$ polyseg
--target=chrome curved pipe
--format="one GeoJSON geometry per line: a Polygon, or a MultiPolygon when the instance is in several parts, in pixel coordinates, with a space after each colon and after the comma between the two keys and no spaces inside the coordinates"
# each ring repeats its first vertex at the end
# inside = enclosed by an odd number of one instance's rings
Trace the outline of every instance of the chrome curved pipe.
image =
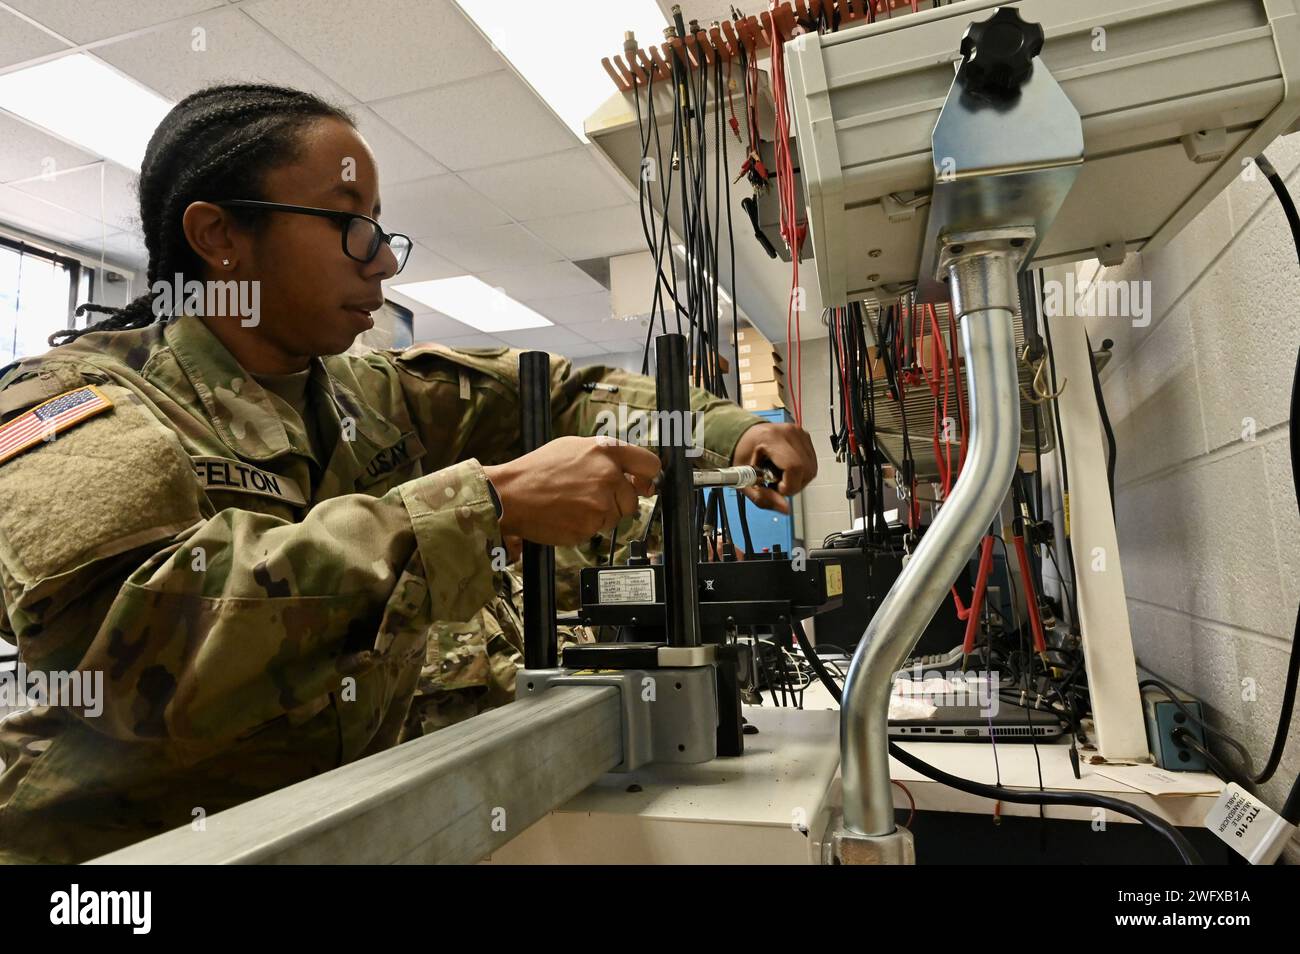
{"type": "Polygon", "coordinates": [[[967,371],[969,436],[966,460],[957,483],[871,621],[850,665],[842,695],[841,748],[845,829],[866,836],[884,836],[895,830],[888,749],[888,710],[893,676],[902,666],[1002,506],[1014,473],[1020,444],[1020,411],[1013,312],[1017,300],[1016,277],[1018,257],[1008,250],[969,247],[945,266],[953,292],[953,306],[959,318],[967,371]]]}

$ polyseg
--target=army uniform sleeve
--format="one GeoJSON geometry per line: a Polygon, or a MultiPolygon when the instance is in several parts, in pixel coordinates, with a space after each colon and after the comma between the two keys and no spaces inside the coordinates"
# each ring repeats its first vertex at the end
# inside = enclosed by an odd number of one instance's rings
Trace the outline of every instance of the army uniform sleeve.
{"type": "MultiPolygon", "coordinates": [[[[429,448],[442,448],[461,456],[474,456],[486,463],[498,463],[521,454],[518,364],[520,349],[454,349],[438,344],[421,344],[401,352],[386,352],[386,359],[396,365],[412,418],[429,448]]],[[[657,410],[655,381],[646,376],[604,367],[574,368],[568,359],[551,356],[551,396],[555,435],[593,436],[599,434],[622,435],[636,419],[657,410]]],[[[700,467],[729,466],[742,433],[763,420],[702,388],[690,388],[691,409],[697,415],[701,447],[693,462],[700,467]]]]}
{"type": "Polygon", "coordinates": [[[103,385],[115,406],[0,465],[0,591],[3,613],[27,661],[75,660],[75,669],[104,673],[104,708],[93,721],[95,728],[123,739],[191,742],[199,749],[231,739],[339,688],[343,677],[385,664],[382,634],[416,615],[466,619],[493,596],[490,554],[500,543],[499,526],[482,467],[473,458],[404,483],[384,496],[345,495],[318,504],[298,523],[238,508],[214,512],[177,437],[121,386],[103,385]]]}

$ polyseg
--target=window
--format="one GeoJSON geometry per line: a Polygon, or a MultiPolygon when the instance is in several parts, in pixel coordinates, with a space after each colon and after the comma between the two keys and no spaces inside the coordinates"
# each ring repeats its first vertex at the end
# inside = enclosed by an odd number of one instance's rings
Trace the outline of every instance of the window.
{"type": "Polygon", "coordinates": [[[77,261],[16,241],[0,237],[0,368],[22,358],[44,353],[49,349],[48,338],[54,332],[69,327],[75,292],[82,291],[82,269],[77,261]]]}

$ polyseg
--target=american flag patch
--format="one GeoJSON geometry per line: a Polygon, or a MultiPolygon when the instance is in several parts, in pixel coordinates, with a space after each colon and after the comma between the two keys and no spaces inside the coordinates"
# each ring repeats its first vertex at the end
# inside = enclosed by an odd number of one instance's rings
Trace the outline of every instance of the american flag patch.
{"type": "Polygon", "coordinates": [[[113,402],[93,386],[88,385],[59,395],[31,409],[0,427],[0,464],[36,444],[52,440],[59,433],[92,416],[112,407],[113,402]]]}

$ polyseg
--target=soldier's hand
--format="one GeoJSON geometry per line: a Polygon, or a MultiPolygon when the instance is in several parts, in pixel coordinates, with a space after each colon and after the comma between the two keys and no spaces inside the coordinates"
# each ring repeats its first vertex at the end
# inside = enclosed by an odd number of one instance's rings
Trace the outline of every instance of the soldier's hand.
{"type": "Polygon", "coordinates": [[[484,468],[502,503],[501,533],[548,545],[575,545],[615,525],[621,518],[638,512],[639,497],[654,494],[653,479],[661,470],[658,455],[644,448],[605,437],[567,437],[559,438],[530,453],[509,462],[484,468]]]}
{"type": "Polygon", "coordinates": [[[817,474],[817,459],[810,435],[795,424],[781,423],[764,423],[753,426],[743,433],[734,453],[733,464],[760,467],[770,463],[781,471],[781,479],[776,490],[759,486],[746,488],[743,492],[761,507],[789,514],[789,507],[785,499],[803,489],[817,474]]]}

